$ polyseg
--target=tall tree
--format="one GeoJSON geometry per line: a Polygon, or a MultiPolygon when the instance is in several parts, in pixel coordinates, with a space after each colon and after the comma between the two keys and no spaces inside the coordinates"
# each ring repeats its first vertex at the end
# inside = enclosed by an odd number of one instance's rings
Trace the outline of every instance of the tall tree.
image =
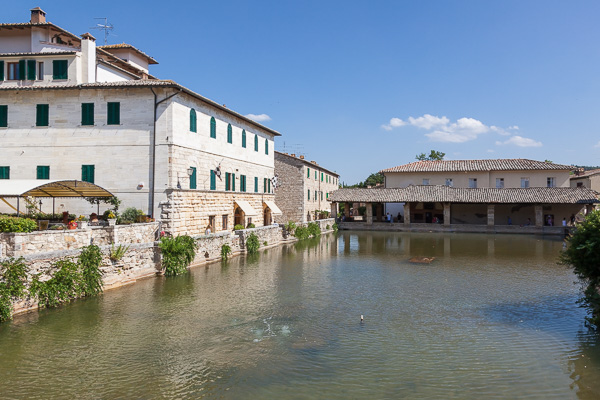
{"type": "Polygon", "coordinates": [[[443,160],[445,156],[445,153],[439,151],[433,150],[431,150],[429,156],[428,156],[424,153],[422,153],[415,156],[416,160],[421,161],[426,161],[443,160]]]}

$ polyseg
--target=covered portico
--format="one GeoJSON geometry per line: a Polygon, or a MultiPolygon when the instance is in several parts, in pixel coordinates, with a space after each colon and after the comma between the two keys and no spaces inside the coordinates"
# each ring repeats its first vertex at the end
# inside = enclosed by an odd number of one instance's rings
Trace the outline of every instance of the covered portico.
{"type": "Polygon", "coordinates": [[[586,188],[509,188],[505,189],[487,188],[461,188],[429,185],[425,186],[409,186],[405,188],[383,189],[341,189],[332,193],[332,211],[337,211],[337,203],[344,203],[344,215],[340,228],[346,229],[393,230],[411,231],[426,230],[478,232],[490,232],[550,233],[559,234],[564,233],[562,219],[569,225],[572,216],[592,210],[598,202],[598,193],[586,188]],[[391,203],[403,203],[404,216],[402,223],[393,223],[385,222],[385,205],[391,203]],[[364,221],[354,222],[349,213],[349,204],[357,202],[366,203],[364,221]]]}

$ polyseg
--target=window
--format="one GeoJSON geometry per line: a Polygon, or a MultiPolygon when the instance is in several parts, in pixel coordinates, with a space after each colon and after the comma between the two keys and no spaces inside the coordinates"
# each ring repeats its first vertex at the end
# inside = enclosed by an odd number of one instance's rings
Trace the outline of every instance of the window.
{"type": "Polygon", "coordinates": [[[328,199],[328,197],[329,193],[327,191],[326,195],[326,199],[328,199]]]}
{"type": "Polygon", "coordinates": [[[258,135],[255,135],[254,145],[254,149],[257,153],[258,151],[258,135]]]}
{"type": "Polygon", "coordinates": [[[316,174],[318,174],[316,170],[314,172],[314,179],[317,180],[318,178],[317,177],[318,175],[316,174]]]}
{"type": "Polygon", "coordinates": [[[324,192],[320,191],[320,198],[321,202],[323,199],[323,193],[324,192]]]}
{"type": "Polygon", "coordinates": [[[53,79],[58,80],[63,80],[68,78],[68,64],[67,60],[53,60],[53,79]]]}
{"type": "Polygon", "coordinates": [[[4,81],[4,61],[0,61],[0,81],[4,81]]]}
{"type": "Polygon", "coordinates": [[[195,109],[191,108],[193,109],[190,109],[190,131],[196,133],[197,131],[197,115],[195,109]]]}
{"type": "Polygon", "coordinates": [[[229,191],[231,186],[230,183],[231,178],[231,174],[228,172],[226,172],[225,175],[225,191],[229,191]]]}
{"type": "Polygon", "coordinates": [[[214,117],[211,117],[210,122],[210,137],[216,139],[216,121],[214,117]]]}
{"type": "Polygon", "coordinates": [[[36,60],[27,60],[27,80],[36,80],[36,60]]]}
{"type": "Polygon", "coordinates": [[[504,178],[496,178],[496,188],[504,188],[504,178]]]}
{"type": "Polygon", "coordinates": [[[232,128],[231,124],[228,124],[227,131],[227,141],[228,143],[232,143],[232,128]]]}
{"type": "Polygon", "coordinates": [[[227,230],[228,228],[228,215],[222,215],[222,230],[227,230]]]}
{"type": "Polygon", "coordinates": [[[268,192],[269,193],[271,193],[271,180],[267,178],[268,192]]]}
{"type": "Polygon", "coordinates": [[[422,185],[428,185],[430,184],[430,180],[427,178],[423,178],[422,181],[422,185]]]}
{"type": "Polygon", "coordinates": [[[211,169],[210,172],[210,190],[216,190],[216,176],[215,171],[211,169]]]}
{"type": "Polygon", "coordinates": [[[82,126],[94,125],[94,103],[82,103],[81,106],[82,110],[81,123],[82,126]]]}
{"type": "Polygon", "coordinates": [[[49,105],[47,104],[37,104],[36,109],[36,126],[48,126],[49,124],[49,105]]]}
{"type": "Polygon", "coordinates": [[[453,187],[453,179],[451,178],[446,178],[445,181],[445,185],[449,187],[453,187]]]}
{"type": "Polygon", "coordinates": [[[308,198],[309,202],[311,199],[310,193],[310,189],[308,189],[308,198]]]}
{"type": "Polygon", "coordinates": [[[37,65],[37,79],[39,80],[43,80],[44,78],[44,62],[38,62],[37,65]]]}
{"type": "Polygon", "coordinates": [[[8,166],[0,166],[0,179],[10,179],[10,167],[8,166]]]}
{"type": "Polygon", "coordinates": [[[237,190],[235,188],[235,174],[231,174],[231,190],[233,191],[237,190]]]}
{"type": "Polygon", "coordinates": [[[321,182],[323,182],[324,178],[324,174],[325,173],[321,172],[321,182]]]}
{"type": "Polygon", "coordinates": [[[528,188],[529,186],[529,178],[527,177],[523,178],[521,178],[521,188],[528,188]]]}
{"type": "Polygon", "coordinates": [[[310,168],[307,168],[307,178],[310,178],[310,168]]]}
{"type": "Polygon", "coordinates": [[[556,185],[555,178],[553,177],[548,177],[547,180],[547,187],[555,187],[556,185]]]}
{"type": "Polygon", "coordinates": [[[7,127],[8,125],[8,106],[6,105],[0,105],[0,127],[7,127]]]}
{"type": "Polygon", "coordinates": [[[269,153],[268,146],[269,148],[268,143],[268,139],[265,139],[265,154],[268,155],[269,153]]]}
{"type": "Polygon", "coordinates": [[[314,201],[317,201],[317,193],[318,195],[317,191],[314,191],[314,201]]]}
{"type": "Polygon", "coordinates": [[[37,179],[46,179],[44,180],[50,179],[49,176],[49,166],[37,166],[37,179]]]}
{"type": "Polygon", "coordinates": [[[258,193],[258,177],[255,177],[254,180],[254,192],[257,193],[258,193]]]}
{"type": "Polygon", "coordinates": [[[19,80],[21,79],[20,74],[20,63],[18,62],[11,62],[7,63],[7,80],[19,80]]]}
{"type": "Polygon", "coordinates": [[[246,148],[246,134],[245,130],[242,130],[242,147],[245,148],[246,148]]]}
{"type": "Polygon", "coordinates": [[[263,181],[263,192],[266,193],[267,191],[267,178],[264,178],[263,181]]]}
{"type": "Polygon", "coordinates": [[[242,192],[246,192],[246,176],[244,175],[240,175],[240,191],[242,192]]]}
{"type": "Polygon", "coordinates": [[[95,165],[82,165],[82,176],[81,180],[85,182],[94,183],[95,181],[95,165]]]}
{"type": "Polygon", "coordinates": [[[190,168],[192,171],[192,173],[189,178],[190,179],[189,184],[189,188],[192,189],[196,189],[197,187],[197,172],[196,167],[190,167],[190,168]]]}
{"type": "Polygon", "coordinates": [[[110,125],[120,125],[120,102],[108,102],[107,105],[107,124],[110,125]]]}
{"type": "Polygon", "coordinates": [[[577,182],[577,187],[583,187],[583,182],[577,182]]]}
{"type": "Polygon", "coordinates": [[[215,232],[215,216],[209,216],[209,226],[210,232],[215,232]]]}
{"type": "Polygon", "coordinates": [[[469,178],[469,188],[477,188],[477,178],[469,178]]]}

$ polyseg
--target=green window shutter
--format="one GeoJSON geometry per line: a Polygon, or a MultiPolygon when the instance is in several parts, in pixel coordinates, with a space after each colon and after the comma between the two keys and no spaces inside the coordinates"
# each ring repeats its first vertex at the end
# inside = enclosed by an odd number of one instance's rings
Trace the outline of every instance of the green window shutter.
{"type": "Polygon", "coordinates": [[[47,126],[50,124],[48,123],[49,117],[49,105],[47,104],[37,104],[36,107],[36,126],[47,126]]]}
{"type": "Polygon", "coordinates": [[[245,148],[246,148],[246,133],[244,129],[242,132],[242,147],[245,148]]]}
{"type": "Polygon", "coordinates": [[[107,105],[107,124],[110,125],[119,125],[120,123],[120,102],[108,102],[107,105]]]}
{"type": "Polygon", "coordinates": [[[19,60],[19,67],[18,76],[18,80],[25,80],[26,78],[26,60],[19,60]]]}
{"type": "Polygon", "coordinates": [[[82,165],[82,181],[93,183],[95,182],[95,165],[82,165]]]}
{"type": "Polygon", "coordinates": [[[316,170],[314,172],[315,180],[319,179],[318,178],[318,175],[316,174],[318,174],[316,170]]]}
{"type": "Polygon", "coordinates": [[[36,80],[36,60],[27,60],[27,80],[36,80]]]}
{"type": "Polygon", "coordinates": [[[210,124],[210,137],[212,138],[216,138],[216,121],[214,117],[211,117],[210,124]]]}
{"type": "Polygon", "coordinates": [[[232,181],[231,188],[232,186],[232,191],[233,191],[237,190],[235,188],[235,174],[232,174],[232,181]]]}
{"type": "Polygon", "coordinates": [[[230,173],[226,172],[225,175],[225,191],[229,191],[230,189],[230,173]]]}
{"type": "Polygon", "coordinates": [[[269,148],[268,143],[268,139],[265,139],[265,154],[268,155],[269,153],[268,146],[269,148]]]}
{"type": "Polygon", "coordinates": [[[53,79],[59,80],[62,79],[68,79],[68,61],[66,60],[53,60],[53,79]]]}
{"type": "Polygon", "coordinates": [[[254,149],[257,153],[258,151],[258,135],[255,135],[254,145],[254,149]]]}
{"type": "Polygon", "coordinates": [[[268,189],[268,193],[271,193],[271,180],[269,179],[267,179],[268,189]]]}
{"type": "Polygon", "coordinates": [[[246,192],[246,184],[245,180],[246,176],[244,175],[240,175],[240,192],[246,192]]]}
{"type": "Polygon", "coordinates": [[[193,171],[190,177],[190,181],[189,186],[190,189],[196,189],[197,187],[197,182],[196,184],[197,178],[197,172],[196,167],[190,167],[192,170],[193,171]]]}
{"type": "Polygon", "coordinates": [[[10,179],[10,167],[8,166],[0,166],[0,179],[10,179]]]}
{"type": "Polygon", "coordinates": [[[324,179],[324,175],[322,172],[321,174],[321,181],[322,183],[324,179]]]}
{"type": "Polygon", "coordinates": [[[231,124],[228,124],[227,133],[227,141],[228,143],[232,143],[232,128],[231,124]]]}
{"type": "Polygon", "coordinates": [[[264,178],[263,183],[263,192],[266,193],[267,187],[267,178],[264,178]]]}
{"type": "Polygon", "coordinates": [[[210,190],[216,190],[216,175],[214,170],[210,170],[210,190]]]}
{"type": "Polygon", "coordinates": [[[0,105],[0,127],[7,127],[8,125],[8,106],[6,105],[0,105]]]}
{"type": "Polygon", "coordinates": [[[37,179],[49,179],[49,166],[37,166],[37,179]]]}
{"type": "Polygon", "coordinates": [[[4,73],[5,67],[4,69],[5,65],[4,61],[0,61],[0,81],[4,81],[5,74],[4,73]]]}
{"type": "Polygon", "coordinates": [[[195,109],[192,108],[190,111],[190,131],[193,132],[197,132],[197,117],[195,109]]]}
{"type": "Polygon", "coordinates": [[[258,177],[255,177],[254,180],[254,192],[257,193],[258,191],[258,177]]]}
{"type": "Polygon", "coordinates": [[[310,178],[310,168],[307,168],[307,178],[310,178]]]}
{"type": "Polygon", "coordinates": [[[328,199],[328,197],[329,193],[327,191],[326,195],[326,199],[328,199]]]}
{"type": "Polygon", "coordinates": [[[94,125],[94,103],[83,103],[81,104],[82,112],[82,120],[81,125],[86,126],[90,125],[94,125]]]}
{"type": "Polygon", "coordinates": [[[323,198],[323,193],[321,190],[320,195],[320,199],[322,202],[323,198]]]}
{"type": "Polygon", "coordinates": [[[310,195],[310,189],[308,189],[308,198],[309,202],[311,198],[310,195]]]}

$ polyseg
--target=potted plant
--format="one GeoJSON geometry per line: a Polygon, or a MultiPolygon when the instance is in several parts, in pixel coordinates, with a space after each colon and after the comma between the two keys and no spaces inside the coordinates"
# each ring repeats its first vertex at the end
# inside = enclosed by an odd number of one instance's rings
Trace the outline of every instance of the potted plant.
{"type": "Polygon", "coordinates": [[[82,229],[86,229],[88,226],[88,218],[83,215],[81,215],[76,219],[79,228],[82,229]]]}
{"type": "Polygon", "coordinates": [[[116,218],[115,214],[111,211],[110,210],[107,214],[106,212],[106,216],[108,223],[109,226],[113,226],[116,225],[116,218]]]}
{"type": "Polygon", "coordinates": [[[70,221],[69,221],[67,225],[69,230],[73,230],[77,228],[78,225],[76,221],[74,220],[70,221]]]}

